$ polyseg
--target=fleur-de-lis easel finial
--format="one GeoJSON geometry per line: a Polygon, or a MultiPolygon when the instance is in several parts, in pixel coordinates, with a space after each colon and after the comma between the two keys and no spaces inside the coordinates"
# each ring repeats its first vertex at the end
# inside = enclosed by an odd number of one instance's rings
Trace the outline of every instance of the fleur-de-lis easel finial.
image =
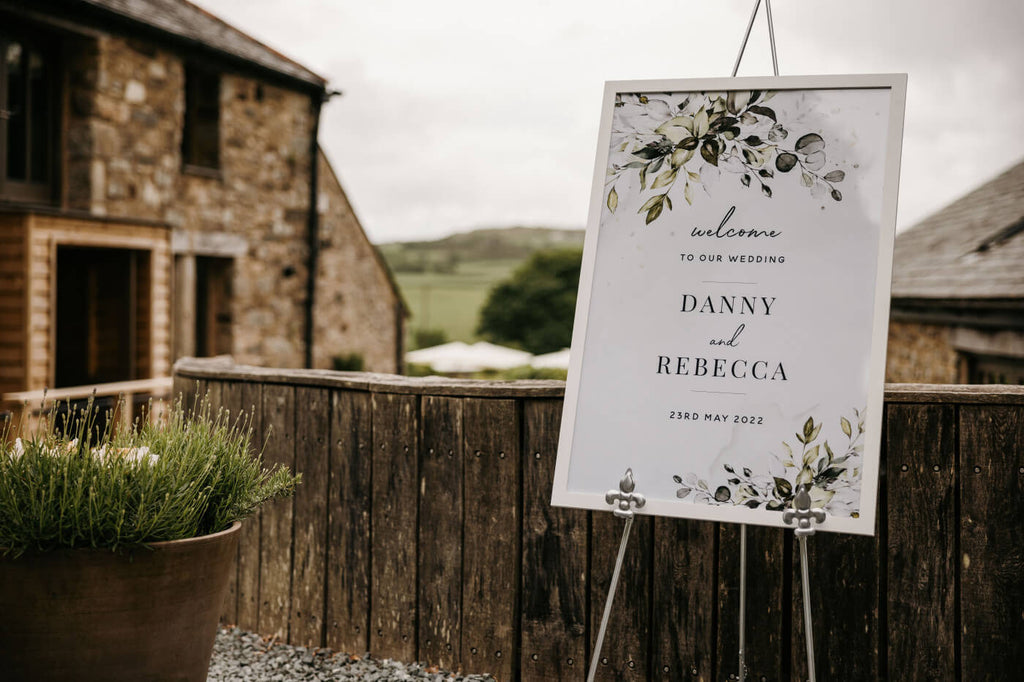
{"type": "Polygon", "coordinates": [[[635,493],[635,481],[630,467],[620,481],[620,490],[609,490],[606,494],[606,503],[617,506],[613,511],[614,515],[620,518],[630,518],[634,516],[633,505],[638,509],[645,507],[646,499],[643,494],[635,493]]]}
{"type": "Polygon", "coordinates": [[[809,536],[815,534],[815,527],[813,522],[820,523],[825,522],[826,514],[822,508],[811,508],[812,501],[809,492],[811,484],[802,484],[794,499],[794,508],[786,510],[783,515],[783,519],[786,524],[791,524],[796,520],[797,526],[794,530],[795,536],[809,536]]]}

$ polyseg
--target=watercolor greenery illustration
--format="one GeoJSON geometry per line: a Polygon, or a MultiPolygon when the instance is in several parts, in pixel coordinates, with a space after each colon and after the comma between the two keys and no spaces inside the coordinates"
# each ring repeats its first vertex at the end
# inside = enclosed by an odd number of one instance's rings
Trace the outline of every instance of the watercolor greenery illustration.
{"type": "Polygon", "coordinates": [[[767,105],[776,92],[752,90],[721,93],[666,94],[662,95],[620,94],[616,96],[612,130],[612,150],[615,160],[607,170],[605,205],[613,214],[621,203],[617,187],[623,177],[638,175],[641,194],[650,193],[637,212],[646,214],[645,224],[652,224],[666,209],[672,210],[672,194],[681,195],[688,204],[693,204],[696,185],[709,193],[723,171],[737,175],[743,186],[750,188],[759,187],[764,196],[770,198],[776,173],[799,175],[801,184],[815,196],[827,194],[835,201],[842,201],[842,193],[835,185],[844,181],[846,172],[838,168],[826,171],[825,141],[819,133],[806,132],[788,147],[790,131],[774,109],[767,105]]]}
{"type": "Polygon", "coordinates": [[[784,441],[782,455],[773,454],[774,462],[768,473],[755,473],[746,467],[737,468],[729,464],[723,464],[726,479],[723,484],[713,487],[693,473],[673,476],[673,480],[678,486],[676,498],[716,506],[745,506],[752,509],[762,508],[780,512],[793,506],[793,500],[801,485],[809,483],[812,506],[826,509],[833,515],[857,518],[859,514],[860,478],[863,449],[864,411],[853,409],[853,420],[840,416],[839,424],[847,442],[838,455],[827,440],[819,442],[822,424],[809,417],[795,434],[799,447],[794,447],[784,441]]]}

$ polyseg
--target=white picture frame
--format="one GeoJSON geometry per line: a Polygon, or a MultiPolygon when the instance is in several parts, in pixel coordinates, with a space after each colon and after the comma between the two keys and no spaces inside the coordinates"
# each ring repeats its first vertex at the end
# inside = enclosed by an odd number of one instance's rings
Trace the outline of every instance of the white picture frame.
{"type": "Polygon", "coordinates": [[[821,530],[869,535],[874,533],[893,244],[906,91],[906,74],[614,81],[606,83],[551,504],[610,511],[605,495],[630,467],[647,504],[639,513],[779,527],[799,483],[810,483],[813,501],[828,514],[821,530]]]}

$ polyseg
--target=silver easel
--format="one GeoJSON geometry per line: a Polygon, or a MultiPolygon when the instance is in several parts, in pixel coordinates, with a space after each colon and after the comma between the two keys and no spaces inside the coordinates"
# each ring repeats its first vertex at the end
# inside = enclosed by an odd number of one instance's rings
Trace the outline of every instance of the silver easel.
{"type": "Polygon", "coordinates": [[[786,524],[791,524],[796,521],[794,533],[800,545],[801,567],[801,575],[809,682],[816,682],[814,662],[814,653],[810,598],[810,581],[808,569],[808,562],[807,539],[815,533],[815,523],[823,523],[826,517],[824,510],[817,508],[811,508],[810,484],[803,484],[794,499],[794,508],[785,511],[782,518],[786,524]]]}
{"type": "Polygon", "coordinates": [[[619,490],[609,490],[606,494],[606,503],[614,505],[613,514],[617,517],[626,519],[619,548],[612,576],[601,622],[590,665],[587,682],[594,682],[598,663],[617,585],[635,515],[633,508],[643,508],[646,504],[646,498],[641,494],[635,492],[635,483],[631,469],[627,469],[619,484],[619,490]]]}
{"type": "MultiPolygon", "coordinates": [[[[737,675],[735,679],[739,682],[745,682],[746,676],[746,665],[745,661],[746,647],[745,637],[746,603],[747,545],[747,528],[745,524],[740,525],[740,585],[738,667],[737,675]]],[[[762,0],[756,0],[731,74],[732,78],[736,76],[762,0]]],[[[779,76],[777,56],[771,8],[771,0],[765,0],[766,13],[774,76],[779,76]]]]}

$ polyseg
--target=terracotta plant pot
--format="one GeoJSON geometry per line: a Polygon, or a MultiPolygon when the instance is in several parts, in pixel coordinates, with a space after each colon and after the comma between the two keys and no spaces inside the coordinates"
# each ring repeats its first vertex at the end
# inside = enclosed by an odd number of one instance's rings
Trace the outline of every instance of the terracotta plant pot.
{"type": "Polygon", "coordinates": [[[107,550],[83,549],[28,553],[16,559],[0,557],[0,678],[6,681],[144,682],[205,682],[221,611],[237,550],[240,522],[223,532],[191,539],[154,543],[151,551],[144,549],[120,555],[107,550]]]}

